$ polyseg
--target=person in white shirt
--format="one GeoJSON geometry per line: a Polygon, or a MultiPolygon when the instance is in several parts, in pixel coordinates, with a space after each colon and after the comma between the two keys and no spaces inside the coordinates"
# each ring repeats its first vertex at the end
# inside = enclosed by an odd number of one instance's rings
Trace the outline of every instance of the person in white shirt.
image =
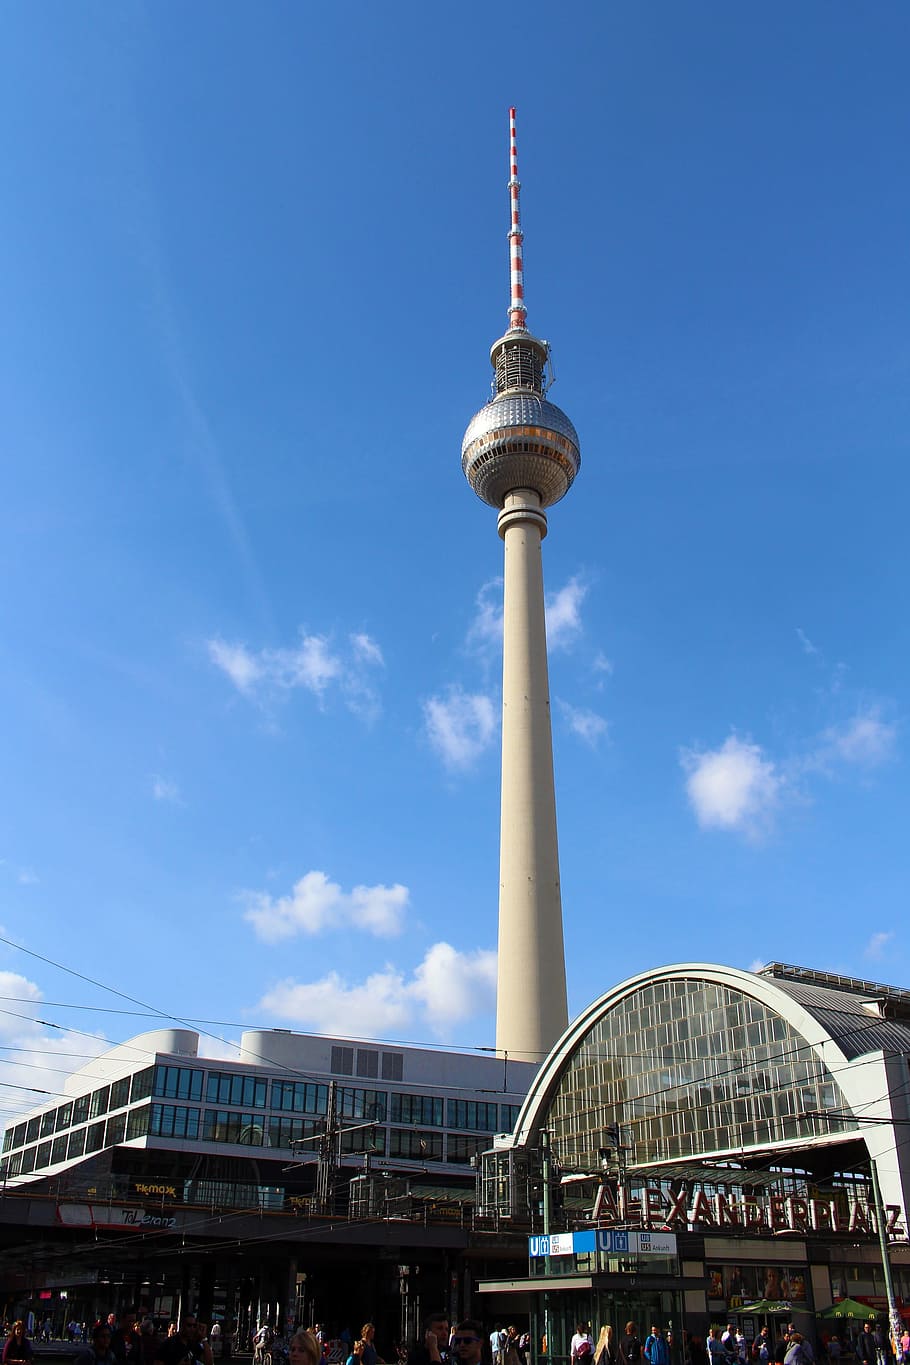
{"type": "Polygon", "coordinates": [[[586,1323],[577,1323],[576,1331],[571,1340],[571,1359],[572,1365],[578,1365],[580,1354],[583,1361],[593,1354],[593,1340],[588,1330],[586,1323]],[[584,1342],[587,1346],[587,1350],[580,1353],[580,1348],[584,1342]]]}

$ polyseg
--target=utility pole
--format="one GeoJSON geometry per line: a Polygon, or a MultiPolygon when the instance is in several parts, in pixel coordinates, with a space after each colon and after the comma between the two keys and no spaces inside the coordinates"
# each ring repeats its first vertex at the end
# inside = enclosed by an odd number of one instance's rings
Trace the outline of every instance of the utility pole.
{"type": "Polygon", "coordinates": [[[336,1082],[332,1080],[328,1082],[327,1104],[324,1130],[320,1140],[317,1168],[316,1189],[316,1211],[323,1214],[331,1214],[337,1168],[337,1145],[338,1133],[336,1117],[336,1082]]]}
{"type": "MultiPolygon", "coordinates": [[[[541,1172],[543,1185],[542,1211],[543,1215],[543,1235],[549,1239],[551,1226],[551,1156],[549,1131],[543,1127],[540,1132],[541,1172]]],[[[551,1340],[550,1301],[549,1290],[545,1290],[543,1297],[543,1319],[546,1358],[553,1359],[553,1344],[551,1340]]],[[[545,1276],[549,1278],[551,1266],[550,1256],[545,1257],[545,1276]]]]}
{"type": "Polygon", "coordinates": [[[870,1155],[869,1161],[875,1210],[875,1218],[880,1247],[891,1331],[892,1345],[895,1360],[900,1358],[899,1342],[903,1331],[903,1321],[897,1309],[892,1278],[887,1237],[887,1226],[880,1188],[875,1158],[870,1155]]]}

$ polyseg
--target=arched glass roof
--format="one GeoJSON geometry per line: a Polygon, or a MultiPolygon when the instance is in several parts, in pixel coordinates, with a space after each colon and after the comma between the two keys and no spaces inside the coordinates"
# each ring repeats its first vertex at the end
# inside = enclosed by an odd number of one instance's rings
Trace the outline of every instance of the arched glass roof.
{"type": "MultiPolygon", "coordinates": [[[[693,967],[664,968],[619,987],[589,1009],[569,1030],[543,1069],[518,1119],[519,1141],[533,1141],[540,1127],[548,1127],[551,1144],[563,1163],[594,1171],[599,1167],[598,1148],[612,1146],[607,1129],[619,1123],[632,1165],[744,1154],[786,1144],[857,1131],[837,1078],[847,1065],[843,1052],[828,1040],[818,1022],[774,983],[734,969],[693,967]]],[[[872,1023],[868,1015],[852,1019],[857,1029],[872,1023]]]]}

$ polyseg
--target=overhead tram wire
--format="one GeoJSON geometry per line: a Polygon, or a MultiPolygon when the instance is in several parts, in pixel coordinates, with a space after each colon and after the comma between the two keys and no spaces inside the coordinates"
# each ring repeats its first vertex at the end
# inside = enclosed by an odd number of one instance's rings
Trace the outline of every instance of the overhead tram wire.
{"type": "MultiPolygon", "coordinates": [[[[260,1242],[289,1240],[294,1237],[301,1241],[317,1239],[335,1231],[339,1224],[347,1229],[374,1225],[375,1219],[351,1221],[339,1218],[326,1225],[302,1231],[296,1223],[284,1232],[264,1234],[260,1237],[248,1239],[226,1237],[187,1248],[162,1247],[150,1250],[149,1256],[180,1254],[184,1250],[194,1254],[227,1249],[239,1246],[252,1246],[260,1242]]],[[[121,1238],[104,1241],[95,1240],[81,1248],[69,1248],[67,1254],[94,1253],[100,1248],[113,1252],[121,1251],[126,1254],[139,1243],[148,1247],[149,1243],[164,1242],[173,1232],[169,1229],[150,1229],[125,1244],[121,1238]]],[[[716,1168],[717,1183],[728,1183],[737,1177],[748,1177],[749,1172],[770,1172],[775,1167],[780,1167],[785,1153],[770,1155],[767,1160],[747,1168],[716,1168]]],[[[244,1209],[226,1211],[218,1215],[221,1222],[262,1215],[259,1205],[244,1209]]],[[[868,1158],[839,1168],[841,1174],[868,1171],[868,1158]]],[[[180,1231],[184,1234],[211,1221],[211,1214],[183,1226],[180,1231]]],[[[910,1137],[885,1150],[889,1153],[895,1153],[910,1144],[910,1137]]],[[[735,1159],[734,1153],[727,1153],[727,1159],[735,1159]]],[[[902,1089],[910,1091],[910,1080],[902,1089]]],[[[861,1135],[853,1134],[856,1141],[861,1135]]]]}
{"type": "MultiPolygon", "coordinates": [[[[188,1019],[158,1009],[141,1000],[24,946],[0,934],[0,943],[25,954],[52,967],[133,1004],[141,1006],[151,1016],[171,1024],[175,1023],[198,1032],[222,1045],[240,1050],[240,1044],[223,1038],[205,1028],[193,1025],[188,1019]]],[[[257,1063],[276,1069],[289,1076],[319,1084],[326,1082],[323,1074],[310,1072],[279,1062],[260,1053],[250,1054],[257,1059],[257,1063]]],[[[475,1092],[477,1087],[460,1086],[452,1088],[475,1092]]],[[[496,1091],[491,1089],[489,1093],[513,1094],[504,1088],[496,1091]]],[[[66,1027],[61,1025],[49,1025],[53,1027],[66,1027]]],[[[373,1039],[373,1043],[380,1041],[373,1039]]]]}
{"type": "MultiPolygon", "coordinates": [[[[69,1025],[65,1025],[27,1015],[20,1015],[10,1011],[0,1010],[0,1014],[6,1014],[62,1031],[97,1040],[98,1035],[85,1032],[69,1025]]],[[[801,1052],[810,1052],[814,1055],[814,1044],[803,1041],[783,1051],[765,1065],[771,1066],[795,1059],[801,1052]]],[[[262,1057],[264,1064],[293,1076],[319,1083],[325,1083],[323,1075],[307,1073],[283,1063],[272,1062],[262,1057]]],[[[632,1060],[653,1060],[654,1053],[633,1053],[591,1052],[587,1054],[595,1059],[614,1060],[621,1058],[632,1060]]],[[[709,1084],[717,1080],[742,1073],[742,1066],[737,1064],[722,1070],[715,1070],[711,1075],[694,1082],[684,1082],[681,1084],[709,1084]]],[[[879,1027],[881,1021],[875,1021],[844,1032],[844,1038],[860,1036],[879,1027]]],[[[624,1103],[634,1104],[666,1094],[667,1088],[663,1087],[646,1093],[624,1103]]],[[[130,1047],[131,1040],[120,1042],[104,1039],[104,1050],[94,1057],[88,1057],[89,1061],[98,1059],[111,1047],[130,1047]]],[[[688,1058],[683,1056],[668,1062],[662,1061],[661,1065],[671,1067],[709,1059],[688,1058]]],[[[464,1086],[450,1086],[449,1089],[495,1094],[512,1093],[500,1089],[478,1092],[476,1087],[464,1086]]],[[[853,1063],[847,1062],[842,1065],[827,1068],[829,1075],[836,1076],[850,1069],[853,1063]]],[[[12,1062],[8,1064],[23,1068],[30,1067],[39,1070],[51,1070],[36,1063],[12,1062]]],[[[210,1034],[206,1034],[225,1045],[235,1047],[240,1045],[210,1034]]],[[[44,1091],[53,1097],[67,1098],[67,1092],[44,1091]]],[[[149,1014],[149,1017],[163,1017],[174,1021],[173,1016],[149,1014]]],[[[136,1048],[140,1056],[149,1056],[147,1050],[136,1048]]],[[[198,1058],[203,1062],[210,1062],[218,1059],[203,1057],[198,1058]]],[[[372,1039],[372,1044],[391,1041],[372,1039]]],[[[887,1055],[898,1055],[891,1050],[885,1049],[887,1055]]],[[[78,1069],[83,1072],[89,1071],[87,1067],[78,1069]]],[[[190,1021],[174,1020],[185,1024],[190,1021]]],[[[26,1089],[30,1087],[21,1086],[17,1088],[26,1089]]],[[[495,1049],[476,1049],[493,1051],[495,1049]]],[[[43,1005],[50,1002],[39,1002],[43,1005]]],[[[680,1088],[674,1085],[672,1089],[680,1088]]]]}

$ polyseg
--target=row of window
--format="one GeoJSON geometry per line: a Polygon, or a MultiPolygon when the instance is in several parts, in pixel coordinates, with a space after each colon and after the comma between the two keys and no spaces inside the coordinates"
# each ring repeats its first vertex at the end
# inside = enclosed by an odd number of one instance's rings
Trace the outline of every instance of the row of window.
{"type": "Polygon", "coordinates": [[[128,1113],[122,1113],[26,1148],[3,1158],[3,1168],[7,1177],[29,1174],[63,1162],[90,1155],[107,1147],[145,1135],[148,1130],[149,1110],[146,1106],[128,1113]]]}
{"type": "Polygon", "coordinates": [[[6,1130],[3,1143],[3,1152],[49,1137],[128,1105],[137,1103],[151,1096],[154,1068],[150,1067],[131,1076],[124,1078],[34,1117],[6,1130]]]}
{"type": "MultiPolygon", "coordinates": [[[[288,1149],[298,1143],[304,1150],[313,1150],[324,1126],[319,1120],[287,1118],[224,1110],[201,1110],[188,1106],[155,1103],[124,1113],[26,1148],[4,1158],[5,1173],[10,1179],[93,1153],[111,1145],[148,1135],[176,1139],[288,1149]]],[[[489,1137],[448,1135],[445,1145],[443,1133],[409,1128],[390,1128],[367,1125],[341,1132],[341,1151],[347,1153],[370,1151],[380,1155],[424,1161],[468,1163],[474,1155],[489,1145],[489,1137]]]]}
{"type": "MultiPolygon", "coordinates": [[[[200,1069],[161,1064],[111,1084],[8,1129],[4,1137],[3,1152],[10,1152],[148,1098],[195,1101],[250,1110],[269,1108],[280,1113],[325,1115],[328,1103],[328,1085],[311,1082],[276,1080],[228,1072],[205,1072],[200,1069]]],[[[336,1109],[340,1118],[416,1125],[422,1127],[445,1127],[476,1132],[512,1131],[520,1106],[428,1096],[339,1086],[336,1092],[336,1109]]]]}

